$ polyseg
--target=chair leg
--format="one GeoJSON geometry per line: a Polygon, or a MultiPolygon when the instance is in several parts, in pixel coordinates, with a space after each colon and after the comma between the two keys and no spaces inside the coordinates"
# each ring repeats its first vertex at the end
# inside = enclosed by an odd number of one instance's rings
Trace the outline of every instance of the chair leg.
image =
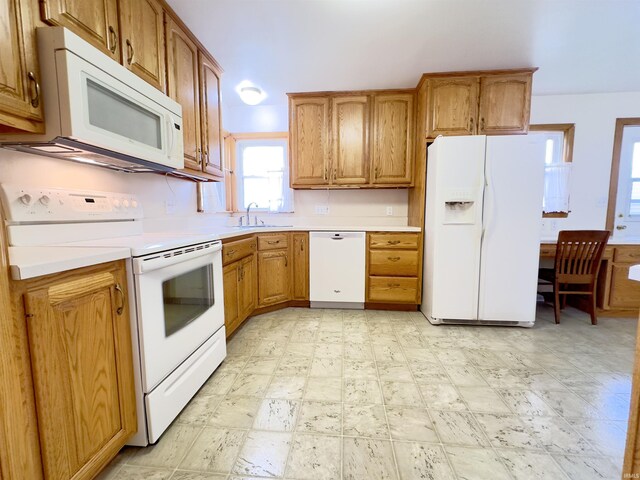
{"type": "Polygon", "coordinates": [[[592,325],[597,325],[596,306],[596,300],[595,293],[593,293],[589,296],[591,297],[589,304],[590,302],[590,311],[591,321],[592,325]]]}
{"type": "Polygon", "coordinates": [[[560,323],[560,313],[561,303],[559,291],[559,284],[556,282],[554,282],[554,307],[555,323],[558,324],[560,323]]]}

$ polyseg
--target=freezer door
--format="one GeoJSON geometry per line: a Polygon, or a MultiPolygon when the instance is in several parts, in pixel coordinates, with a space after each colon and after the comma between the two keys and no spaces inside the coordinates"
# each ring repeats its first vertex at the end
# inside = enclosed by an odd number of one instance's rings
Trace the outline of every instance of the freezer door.
{"type": "Polygon", "coordinates": [[[486,160],[486,180],[484,210],[483,214],[484,230],[481,252],[479,307],[479,319],[489,321],[518,322],[523,325],[533,325],[535,318],[537,279],[542,218],[542,206],[544,171],[544,144],[537,139],[525,136],[487,137],[486,160]]]}
{"type": "Polygon", "coordinates": [[[423,303],[421,309],[430,321],[437,323],[442,319],[459,320],[476,320],[477,309],[483,198],[485,136],[466,136],[462,137],[439,137],[428,150],[427,169],[423,303]]]}

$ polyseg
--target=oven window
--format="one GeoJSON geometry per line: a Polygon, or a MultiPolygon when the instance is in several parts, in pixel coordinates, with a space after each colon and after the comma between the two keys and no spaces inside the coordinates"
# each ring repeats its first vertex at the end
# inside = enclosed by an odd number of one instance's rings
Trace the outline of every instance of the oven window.
{"type": "Polygon", "coordinates": [[[162,282],[165,328],[165,336],[168,337],[183,328],[201,315],[214,305],[213,274],[213,266],[209,264],[162,282]]]}

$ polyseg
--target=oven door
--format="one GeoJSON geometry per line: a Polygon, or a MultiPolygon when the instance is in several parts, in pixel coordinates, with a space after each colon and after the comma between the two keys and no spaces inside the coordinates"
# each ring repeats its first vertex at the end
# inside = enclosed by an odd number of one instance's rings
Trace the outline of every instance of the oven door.
{"type": "MultiPolygon", "coordinates": [[[[134,267],[135,274],[138,325],[142,373],[142,384],[144,392],[148,393],[192,354],[218,330],[224,325],[224,317],[222,279],[222,266],[220,245],[208,250],[183,253],[171,256],[163,255],[153,257],[153,269],[134,267]],[[165,260],[168,265],[163,266],[159,257],[165,260]]],[[[144,262],[144,257],[133,261],[144,262]]]]}

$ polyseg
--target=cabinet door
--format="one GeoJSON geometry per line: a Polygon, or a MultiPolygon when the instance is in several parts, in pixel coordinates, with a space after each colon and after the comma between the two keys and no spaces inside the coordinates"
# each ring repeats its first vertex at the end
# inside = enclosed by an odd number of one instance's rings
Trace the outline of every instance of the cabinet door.
{"type": "Polygon", "coordinates": [[[428,80],[427,117],[427,125],[426,138],[433,139],[439,135],[472,135],[476,133],[477,127],[476,123],[478,108],[478,100],[479,82],[477,77],[466,77],[464,78],[452,78],[432,79],[428,80]]]}
{"type": "Polygon", "coordinates": [[[239,317],[238,298],[239,294],[238,290],[239,276],[239,268],[240,262],[235,262],[228,265],[223,268],[223,281],[224,301],[225,321],[226,337],[230,336],[237,327],[239,323],[239,317]]]}
{"type": "Polygon", "coordinates": [[[612,271],[609,304],[610,308],[637,309],[640,305],[640,282],[628,279],[629,271],[629,267],[633,264],[613,264],[612,271]]]}
{"type": "Polygon", "coordinates": [[[165,93],[165,79],[166,75],[163,9],[158,0],[119,0],[121,27],[121,46],[124,66],[146,81],[165,93]]]}
{"type": "Polygon", "coordinates": [[[196,46],[185,32],[167,16],[166,31],[167,49],[168,85],[168,95],[182,106],[184,153],[185,168],[201,171],[201,133],[198,71],[198,51],[196,46]]]}
{"type": "Polygon", "coordinates": [[[294,300],[309,300],[309,260],[308,237],[308,233],[293,233],[293,292],[292,296],[294,300]]]}
{"type": "MultiPolygon", "coordinates": [[[[121,54],[119,47],[118,17],[117,0],[40,0],[43,20],[51,24],[63,26],[69,29],[120,63],[121,54]]],[[[138,18],[137,22],[142,23],[144,19],[138,18]]]]}
{"type": "Polygon", "coordinates": [[[222,177],[222,142],[220,96],[220,76],[219,69],[215,63],[200,53],[201,108],[202,124],[202,143],[204,164],[203,167],[205,172],[222,177]]]}
{"type": "Polygon", "coordinates": [[[257,300],[256,296],[257,292],[257,268],[255,254],[240,260],[239,272],[240,271],[238,303],[239,307],[239,323],[241,324],[255,309],[257,300]]]}
{"type": "Polygon", "coordinates": [[[480,105],[478,134],[515,134],[519,133],[527,134],[529,124],[532,75],[527,73],[519,75],[482,77],[480,81],[480,105]]]}
{"type": "Polygon", "coordinates": [[[289,249],[285,250],[277,250],[258,252],[258,271],[259,279],[258,294],[259,306],[266,306],[290,300],[290,272],[289,249]]]}
{"type": "Polygon", "coordinates": [[[414,119],[413,110],[414,98],[413,94],[383,94],[374,96],[373,169],[374,173],[373,184],[412,184],[413,142],[414,128],[413,123],[414,119]]]}
{"type": "Polygon", "coordinates": [[[0,57],[0,125],[0,132],[8,132],[23,130],[33,132],[43,131],[43,110],[39,93],[40,81],[37,60],[37,50],[34,25],[32,21],[34,4],[26,0],[0,0],[0,16],[3,26],[0,30],[0,46],[2,50],[0,57]]]}
{"type": "Polygon", "coordinates": [[[369,119],[370,115],[369,98],[365,96],[346,96],[332,98],[332,159],[331,184],[363,184],[368,183],[369,171],[369,119]]]}
{"type": "Polygon", "coordinates": [[[290,126],[291,186],[329,185],[329,150],[328,143],[329,97],[304,97],[290,99],[290,126]]]}
{"type": "Polygon", "coordinates": [[[67,278],[63,281],[29,289],[25,295],[25,305],[31,362],[45,478],[92,478],[118,451],[137,428],[130,331],[124,269],[111,269],[67,278]]]}

